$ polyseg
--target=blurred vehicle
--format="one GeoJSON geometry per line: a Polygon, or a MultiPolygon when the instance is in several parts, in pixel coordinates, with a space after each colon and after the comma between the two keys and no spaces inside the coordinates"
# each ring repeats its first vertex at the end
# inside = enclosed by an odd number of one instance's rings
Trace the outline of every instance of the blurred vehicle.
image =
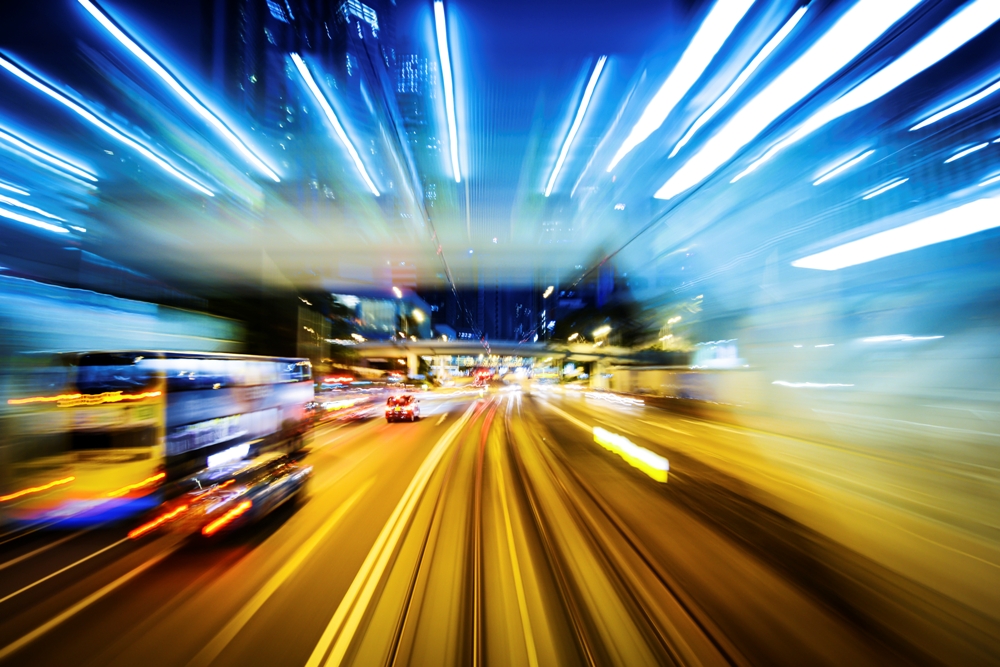
{"type": "Polygon", "coordinates": [[[198,534],[207,537],[237,529],[257,521],[287,501],[305,493],[307,483],[312,473],[312,467],[300,465],[291,455],[274,452],[249,460],[226,463],[211,467],[178,483],[182,493],[161,506],[152,519],[131,531],[129,537],[136,539],[161,528],[192,535],[198,534]]]}
{"type": "Polygon", "coordinates": [[[412,395],[406,394],[396,396],[392,396],[387,399],[385,416],[388,422],[407,420],[413,422],[420,418],[420,411],[418,402],[412,395]]]}
{"type": "Polygon", "coordinates": [[[307,407],[314,395],[310,363],[307,359],[148,351],[33,354],[30,366],[11,378],[7,411],[11,418],[8,490],[0,496],[0,512],[14,522],[57,521],[62,525],[96,523],[135,515],[159,504],[162,485],[206,467],[211,459],[241,458],[279,447],[288,450],[300,448],[311,421],[307,407]]]}

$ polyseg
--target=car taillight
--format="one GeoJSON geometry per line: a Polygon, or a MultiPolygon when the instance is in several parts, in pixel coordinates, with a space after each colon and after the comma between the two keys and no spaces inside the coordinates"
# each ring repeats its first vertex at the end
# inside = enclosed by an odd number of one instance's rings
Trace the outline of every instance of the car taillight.
{"type": "Polygon", "coordinates": [[[251,508],[252,504],[250,501],[243,501],[234,508],[228,511],[221,517],[206,525],[202,530],[203,535],[209,536],[216,532],[220,529],[234,520],[251,508]]]}
{"type": "Polygon", "coordinates": [[[184,512],[188,509],[188,505],[182,505],[166,513],[159,516],[153,520],[129,532],[128,537],[132,539],[136,539],[149,532],[155,529],[161,525],[172,520],[184,512]]]}

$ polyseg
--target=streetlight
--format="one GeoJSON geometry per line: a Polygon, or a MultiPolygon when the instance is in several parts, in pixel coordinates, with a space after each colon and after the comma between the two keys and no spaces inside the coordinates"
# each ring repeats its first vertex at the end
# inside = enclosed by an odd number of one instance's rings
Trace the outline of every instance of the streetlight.
{"type": "Polygon", "coordinates": [[[579,333],[573,333],[568,337],[567,342],[571,342],[579,338],[579,333]]]}
{"type": "Polygon", "coordinates": [[[392,286],[392,290],[396,297],[400,299],[404,296],[403,295],[401,291],[397,286],[392,286]]]}
{"type": "Polygon", "coordinates": [[[543,299],[547,299],[552,293],[554,290],[554,286],[549,285],[543,294],[543,299]]]}
{"type": "Polygon", "coordinates": [[[600,327],[592,332],[592,337],[597,338],[605,336],[611,332],[611,325],[605,325],[600,327]]]}
{"type": "Polygon", "coordinates": [[[414,309],[411,314],[417,323],[421,323],[425,321],[425,316],[423,312],[419,309],[414,309]]]}

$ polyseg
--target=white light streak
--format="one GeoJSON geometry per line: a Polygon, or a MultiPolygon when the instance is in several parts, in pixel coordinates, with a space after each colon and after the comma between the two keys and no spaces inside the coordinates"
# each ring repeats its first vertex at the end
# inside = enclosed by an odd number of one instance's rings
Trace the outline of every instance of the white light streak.
{"type": "Polygon", "coordinates": [[[856,165],[874,153],[874,149],[865,152],[843,163],[822,175],[817,180],[812,183],[815,187],[833,178],[856,165]]]}
{"type": "Polygon", "coordinates": [[[0,181],[0,189],[6,190],[22,196],[30,196],[29,192],[21,188],[12,185],[5,182],[0,181]]]}
{"type": "Polygon", "coordinates": [[[347,150],[359,173],[374,196],[380,196],[379,192],[369,175],[356,149],[350,141],[330,104],[319,88],[310,71],[301,57],[296,53],[291,53],[291,59],[310,92],[333,127],[339,139],[347,150]]]}
{"type": "Polygon", "coordinates": [[[978,184],[981,187],[991,185],[1000,182],[1000,175],[996,175],[985,180],[978,184]]]}
{"type": "Polygon", "coordinates": [[[828,31],[816,40],[808,50],[773,80],[764,90],[751,100],[656,192],[654,196],[661,199],[669,199],[696,185],[714,172],[782,115],[854,59],[911,10],[921,0],[860,0],[846,11],[828,31]]]}
{"type": "Polygon", "coordinates": [[[993,0],[974,0],[955,13],[923,39],[901,56],[810,117],[790,135],[776,144],[731,181],[736,182],[770,160],[782,150],[832,121],[878,99],[950,54],[986,29],[1000,18],[1000,4],[993,0]]]}
{"type": "Polygon", "coordinates": [[[15,212],[0,208],[0,217],[20,222],[46,230],[58,233],[68,233],[69,231],[63,227],[34,219],[15,212]]]}
{"type": "Polygon", "coordinates": [[[50,219],[65,222],[65,219],[45,211],[32,205],[26,204],[15,199],[0,195],[0,202],[9,205],[36,213],[50,219]]]}
{"type": "Polygon", "coordinates": [[[726,91],[696,120],[670,153],[669,158],[674,157],[690,140],[697,131],[715,115],[733,96],[763,62],[791,32],[796,26],[809,7],[805,5],[800,7],[754,57],[748,65],[744,68],[726,91]]]}
{"type": "Polygon", "coordinates": [[[393,292],[396,297],[401,299],[403,295],[401,291],[398,287],[394,286],[393,285],[392,290],[393,292]]]}
{"type": "Polygon", "coordinates": [[[128,146],[148,159],[172,176],[209,197],[214,197],[214,193],[206,187],[174,166],[169,162],[135,139],[127,135],[80,104],[34,76],[3,56],[0,56],[0,66],[31,86],[65,106],[88,122],[120,142],[128,146]]]}
{"type": "Polygon", "coordinates": [[[605,171],[610,172],[631,150],[644,141],[661,126],[671,112],[701,76],[755,0],[717,0],[666,80],[649,103],[605,171]]]}
{"type": "Polygon", "coordinates": [[[898,335],[887,335],[870,337],[862,339],[865,343],[898,342],[920,341],[941,339],[945,336],[942,335],[930,336],[913,336],[906,334],[900,334],[898,335]]]}
{"type": "Polygon", "coordinates": [[[250,447],[249,443],[244,443],[227,449],[207,457],[207,467],[211,468],[220,465],[245,458],[249,452],[250,447]]]}
{"type": "Polygon", "coordinates": [[[908,178],[899,178],[865,194],[862,198],[864,200],[869,200],[886,192],[904,184],[910,179],[908,178]]]}
{"type": "Polygon", "coordinates": [[[921,122],[911,128],[910,131],[918,130],[937,122],[978,102],[1000,89],[1000,81],[998,81],[981,91],[933,115],[921,122]]]}
{"type": "Polygon", "coordinates": [[[572,144],[581,125],[592,98],[593,94],[608,56],[600,56],[591,75],[571,126],[566,136],[545,190],[546,198],[550,195],[572,144]]]}
{"type": "Polygon", "coordinates": [[[924,218],[906,225],[868,236],[792,262],[794,267],[831,271],[857,265],[931,245],[956,239],[1000,226],[1000,197],[976,200],[924,218]]]}
{"type": "Polygon", "coordinates": [[[985,148],[989,145],[989,142],[985,142],[971,147],[961,151],[953,155],[944,161],[945,164],[948,164],[985,148]]]}
{"type": "Polygon", "coordinates": [[[813,348],[825,348],[835,346],[835,344],[818,344],[813,346],[815,347],[813,348]]]}
{"type": "Polygon", "coordinates": [[[453,175],[456,183],[461,183],[461,172],[459,160],[458,135],[453,75],[448,44],[447,25],[443,1],[435,0],[434,9],[437,44],[443,81],[451,163],[453,175]]]}
{"type": "Polygon", "coordinates": [[[14,135],[0,129],[0,139],[20,149],[61,169],[69,172],[91,182],[97,182],[97,177],[82,168],[52,154],[14,135]]]}
{"type": "Polygon", "coordinates": [[[183,102],[219,133],[239,153],[256,168],[275,182],[280,182],[279,176],[257,155],[214,113],[210,110],[178,81],[174,76],[118,26],[107,14],[90,0],[79,0],[80,4],[110,33],[178,95],[183,102]]]}
{"type": "Polygon", "coordinates": [[[830,383],[798,382],[792,382],[780,380],[772,381],[772,384],[791,388],[833,388],[854,387],[854,384],[830,383]]]}

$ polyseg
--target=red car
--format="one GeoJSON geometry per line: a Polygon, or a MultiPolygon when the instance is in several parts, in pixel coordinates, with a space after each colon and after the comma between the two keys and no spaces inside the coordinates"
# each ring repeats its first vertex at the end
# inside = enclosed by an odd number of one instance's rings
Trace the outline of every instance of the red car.
{"type": "Polygon", "coordinates": [[[420,418],[420,412],[418,402],[412,395],[407,394],[403,395],[389,397],[386,404],[386,411],[385,415],[388,422],[407,420],[413,422],[420,418]]]}

